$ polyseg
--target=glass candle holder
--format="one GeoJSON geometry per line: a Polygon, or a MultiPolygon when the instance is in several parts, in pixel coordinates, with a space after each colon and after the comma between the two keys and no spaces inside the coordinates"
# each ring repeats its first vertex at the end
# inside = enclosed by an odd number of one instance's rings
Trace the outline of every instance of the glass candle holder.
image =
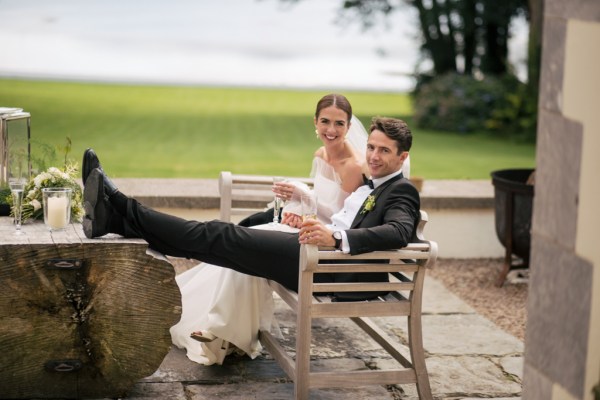
{"type": "Polygon", "coordinates": [[[65,229],[70,222],[71,206],[71,194],[72,190],[69,188],[42,188],[43,198],[43,202],[44,222],[46,226],[50,231],[61,230],[65,229]]]}

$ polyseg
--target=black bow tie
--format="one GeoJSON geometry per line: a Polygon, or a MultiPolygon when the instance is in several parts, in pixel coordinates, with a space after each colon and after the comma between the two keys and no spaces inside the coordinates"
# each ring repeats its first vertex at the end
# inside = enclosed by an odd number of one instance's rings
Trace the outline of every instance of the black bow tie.
{"type": "Polygon", "coordinates": [[[372,180],[368,178],[363,174],[363,183],[364,185],[368,185],[371,189],[374,189],[374,185],[372,180]]]}

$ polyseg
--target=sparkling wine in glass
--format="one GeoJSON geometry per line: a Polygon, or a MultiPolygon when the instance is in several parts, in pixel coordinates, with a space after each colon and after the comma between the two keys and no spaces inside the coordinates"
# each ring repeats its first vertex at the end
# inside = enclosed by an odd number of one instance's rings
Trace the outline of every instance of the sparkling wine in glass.
{"type": "Polygon", "coordinates": [[[14,213],[14,221],[16,228],[15,235],[23,235],[24,233],[21,228],[22,201],[25,184],[24,180],[18,179],[9,180],[9,185],[11,192],[13,201],[14,213]]]}
{"type": "MultiPolygon", "coordinates": [[[[273,224],[278,224],[279,222],[279,216],[281,209],[283,205],[283,200],[276,195],[274,197],[274,209],[273,224]]],[[[273,183],[276,184],[284,181],[284,177],[273,177],[273,183]]]]}
{"type": "Polygon", "coordinates": [[[316,196],[312,195],[302,195],[301,200],[302,218],[303,222],[309,219],[317,219],[317,201],[316,196]]]}

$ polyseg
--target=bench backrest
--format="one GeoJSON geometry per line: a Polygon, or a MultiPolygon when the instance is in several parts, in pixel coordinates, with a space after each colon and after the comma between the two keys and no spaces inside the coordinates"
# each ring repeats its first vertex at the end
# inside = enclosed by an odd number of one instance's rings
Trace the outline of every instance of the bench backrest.
{"type": "MultiPolygon", "coordinates": [[[[256,212],[264,210],[267,204],[273,200],[273,193],[271,190],[273,183],[273,177],[269,176],[249,175],[232,174],[230,171],[221,171],[219,179],[220,205],[220,219],[227,222],[231,222],[232,216],[247,216],[256,212]]],[[[284,177],[285,178],[302,182],[312,187],[314,181],[310,178],[284,177]]]]}

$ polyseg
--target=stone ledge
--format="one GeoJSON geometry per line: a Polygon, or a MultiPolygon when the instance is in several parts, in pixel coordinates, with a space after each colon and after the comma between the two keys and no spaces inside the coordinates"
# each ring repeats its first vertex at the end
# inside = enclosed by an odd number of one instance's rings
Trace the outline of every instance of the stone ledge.
{"type": "MultiPolygon", "coordinates": [[[[218,179],[178,179],[146,178],[117,178],[113,180],[122,191],[151,207],[176,208],[198,208],[202,209],[219,208],[218,179]]],[[[494,207],[494,190],[491,180],[425,180],[421,194],[423,209],[488,209],[494,207]]],[[[270,198],[248,194],[248,204],[265,204],[270,198]]]]}

